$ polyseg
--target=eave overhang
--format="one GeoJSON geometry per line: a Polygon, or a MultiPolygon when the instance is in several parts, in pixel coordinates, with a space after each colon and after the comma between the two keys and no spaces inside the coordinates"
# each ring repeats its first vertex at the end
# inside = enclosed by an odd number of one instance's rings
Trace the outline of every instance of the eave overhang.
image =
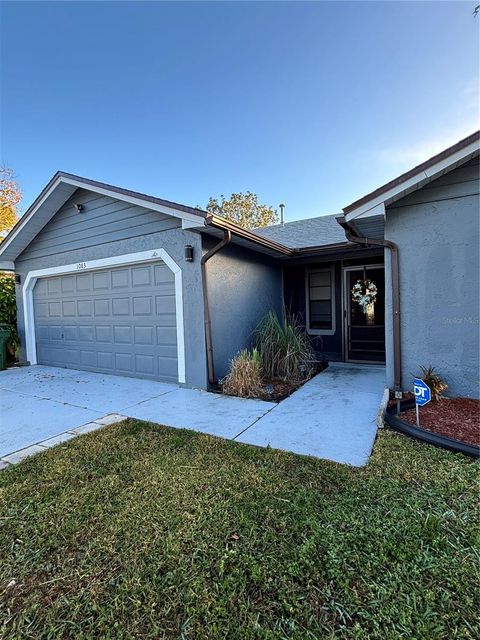
{"type": "MultiPolygon", "coordinates": [[[[345,221],[351,224],[353,229],[355,224],[361,235],[367,235],[368,226],[359,221],[367,218],[376,219],[377,223],[385,216],[387,207],[394,202],[421,188],[432,181],[462,165],[478,155],[480,147],[480,131],[476,132],[421,164],[347,206],[343,209],[345,221]]],[[[370,237],[378,237],[378,231],[370,237]]]]}
{"type": "Polygon", "coordinates": [[[0,265],[12,263],[32,241],[56,213],[79,188],[87,189],[93,192],[154,210],[181,219],[183,228],[193,225],[203,224],[207,214],[203,211],[129,190],[123,189],[63,172],[57,172],[43,190],[38,197],[7,235],[0,245],[0,265]]]}

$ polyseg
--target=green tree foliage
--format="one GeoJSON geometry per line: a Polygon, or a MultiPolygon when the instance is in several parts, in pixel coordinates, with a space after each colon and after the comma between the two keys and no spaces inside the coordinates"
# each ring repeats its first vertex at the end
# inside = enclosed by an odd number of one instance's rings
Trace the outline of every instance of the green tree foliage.
{"type": "Polygon", "coordinates": [[[0,273],[0,324],[7,324],[11,331],[11,335],[7,345],[7,350],[12,359],[16,357],[19,343],[16,320],[16,302],[14,276],[6,273],[0,273]]]}
{"type": "Polygon", "coordinates": [[[226,199],[224,195],[220,195],[220,199],[210,197],[206,210],[210,213],[227,219],[247,229],[251,229],[268,226],[278,222],[277,211],[269,206],[259,203],[257,195],[249,191],[245,193],[232,193],[229,199],[226,199]]]}

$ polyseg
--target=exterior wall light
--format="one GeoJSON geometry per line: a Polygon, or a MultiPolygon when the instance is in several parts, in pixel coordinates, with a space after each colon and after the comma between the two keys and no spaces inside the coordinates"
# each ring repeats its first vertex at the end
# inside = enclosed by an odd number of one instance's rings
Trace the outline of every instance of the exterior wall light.
{"type": "Polygon", "coordinates": [[[185,245],[185,252],[184,254],[186,263],[187,262],[192,262],[194,258],[194,249],[192,245],[185,245]]]}
{"type": "Polygon", "coordinates": [[[21,278],[19,274],[15,274],[14,278],[15,284],[20,284],[21,282],[21,278]]]}
{"type": "Polygon", "coordinates": [[[84,211],[84,205],[79,203],[78,203],[74,205],[77,211],[78,212],[80,213],[84,211]]]}

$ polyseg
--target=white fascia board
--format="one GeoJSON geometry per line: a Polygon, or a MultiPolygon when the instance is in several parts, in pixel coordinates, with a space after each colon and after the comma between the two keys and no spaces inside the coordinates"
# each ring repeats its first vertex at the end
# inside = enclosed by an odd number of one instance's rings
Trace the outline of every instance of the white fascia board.
{"type": "Polygon", "coordinates": [[[195,220],[182,219],[182,229],[188,229],[201,228],[205,226],[204,222],[200,219],[195,220]]]}
{"type": "Polygon", "coordinates": [[[399,199],[408,193],[419,188],[442,174],[454,169],[459,165],[469,160],[480,149],[480,141],[476,140],[466,147],[441,160],[407,180],[395,186],[371,200],[361,205],[355,209],[345,214],[345,220],[348,222],[359,217],[365,217],[368,215],[377,215],[379,214],[369,213],[379,205],[389,204],[399,199]]]}
{"type": "MultiPolygon", "coordinates": [[[[380,202],[380,203],[365,211],[359,215],[355,217],[355,219],[366,218],[381,216],[385,217],[385,202],[380,202]]],[[[347,221],[349,220],[347,217],[347,221]]]]}

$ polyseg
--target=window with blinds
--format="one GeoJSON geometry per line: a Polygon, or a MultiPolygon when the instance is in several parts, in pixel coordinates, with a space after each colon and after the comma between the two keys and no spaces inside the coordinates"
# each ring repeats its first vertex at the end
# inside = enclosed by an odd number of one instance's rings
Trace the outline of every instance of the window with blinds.
{"type": "Polygon", "coordinates": [[[334,314],[334,290],[333,271],[330,267],[325,269],[314,270],[307,272],[308,317],[308,329],[320,332],[334,332],[334,325],[335,321],[334,314]]]}

